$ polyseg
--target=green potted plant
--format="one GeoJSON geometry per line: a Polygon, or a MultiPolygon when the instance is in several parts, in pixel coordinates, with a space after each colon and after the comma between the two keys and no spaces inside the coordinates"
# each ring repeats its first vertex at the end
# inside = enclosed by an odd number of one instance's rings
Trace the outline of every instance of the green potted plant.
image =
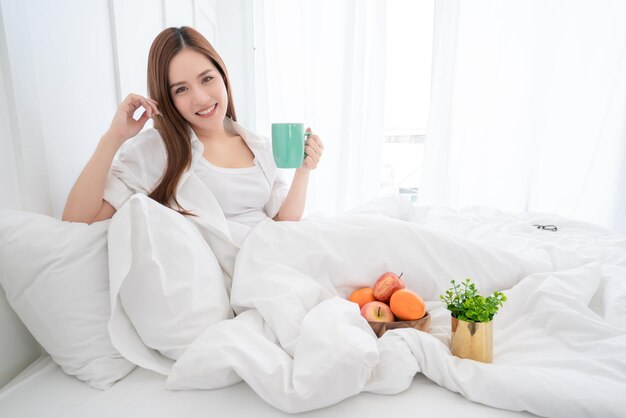
{"type": "Polygon", "coordinates": [[[457,284],[455,280],[451,281],[452,287],[439,297],[446,305],[447,309],[451,312],[451,325],[452,329],[451,342],[451,350],[453,355],[463,358],[467,358],[491,364],[493,357],[493,335],[492,322],[493,318],[507,298],[502,292],[495,292],[486,298],[479,294],[475,284],[469,279],[457,284]]]}

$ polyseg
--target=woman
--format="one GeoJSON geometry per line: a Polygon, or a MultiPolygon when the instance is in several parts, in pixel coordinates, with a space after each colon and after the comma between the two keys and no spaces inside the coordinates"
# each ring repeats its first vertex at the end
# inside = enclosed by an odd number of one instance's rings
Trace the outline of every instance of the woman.
{"type": "MultiPolygon", "coordinates": [[[[68,197],[62,220],[89,223],[109,219],[135,193],[143,193],[158,202],[186,215],[196,215],[179,203],[179,188],[191,176],[196,180],[184,189],[189,196],[208,191],[220,205],[226,219],[249,228],[266,219],[298,221],[304,212],[309,172],[316,168],[323,152],[323,144],[317,135],[309,135],[305,147],[306,156],[301,167],[296,170],[290,187],[280,177],[272,157],[270,142],[247,131],[237,123],[226,67],[217,52],[201,34],[189,27],[164,29],[154,40],[149,53],[147,77],[149,99],[132,93],[121,102],[108,131],[101,138],[96,150],[74,185],[68,197]],[[155,128],[139,133],[149,118],[153,118],[155,128]],[[146,109],[138,120],[132,117],[139,106],[146,109]],[[119,150],[121,158],[112,162],[119,150]]],[[[212,202],[213,197],[207,196],[205,202],[212,202]]]]}

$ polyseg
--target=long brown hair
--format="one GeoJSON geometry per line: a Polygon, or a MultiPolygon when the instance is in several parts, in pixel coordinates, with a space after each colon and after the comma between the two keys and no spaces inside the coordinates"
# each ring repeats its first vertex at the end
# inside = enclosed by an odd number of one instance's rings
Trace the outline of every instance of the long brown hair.
{"type": "Polygon", "coordinates": [[[162,116],[154,118],[154,125],[163,139],[167,150],[167,165],[162,178],[157,186],[148,196],[152,199],[171,208],[174,202],[178,208],[172,208],[185,215],[194,215],[183,209],[176,199],[176,193],[179,181],[184,171],[190,167],[192,154],[190,130],[188,123],[182,116],[175,107],[170,93],[168,76],[170,62],[179,52],[186,48],[191,49],[204,55],[211,60],[220,73],[224,81],[227,92],[228,102],[226,115],[236,122],[236,115],[232,97],[230,84],[225,64],[217,52],[204,36],[192,28],[183,26],[179,28],[171,27],[164,30],[154,39],[149,52],[147,72],[148,96],[157,101],[162,116]]]}

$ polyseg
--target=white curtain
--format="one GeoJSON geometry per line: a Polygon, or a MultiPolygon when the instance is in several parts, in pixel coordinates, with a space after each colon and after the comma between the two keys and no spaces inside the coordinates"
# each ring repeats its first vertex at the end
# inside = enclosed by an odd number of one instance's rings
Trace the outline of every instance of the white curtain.
{"type": "Polygon", "coordinates": [[[626,24],[626,2],[618,0],[523,1],[481,0],[441,0],[436,2],[431,108],[420,197],[420,203],[451,206],[490,205],[504,210],[546,212],[592,222],[626,232],[626,24]]]}
{"type": "Polygon", "coordinates": [[[271,122],[303,122],[319,134],[325,144],[325,153],[321,163],[311,176],[306,213],[336,214],[379,194],[380,155],[384,126],[385,0],[300,0],[263,0],[254,2],[256,97],[256,132],[269,136],[271,122]]]}

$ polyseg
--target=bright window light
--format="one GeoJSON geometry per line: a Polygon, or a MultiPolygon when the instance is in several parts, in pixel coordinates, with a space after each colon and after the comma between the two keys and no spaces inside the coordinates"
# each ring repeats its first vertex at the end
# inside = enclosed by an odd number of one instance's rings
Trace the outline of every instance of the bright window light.
{"type": "Polygon", "coordinates": [[[381,194],[405,194],[414,201],[422,172],[423,149],[429,113],[434,11],[434,0],[388,0],[387,5],[387,35],[385,117],[385,130],[382,156],[381,179],[381,194]]]}

